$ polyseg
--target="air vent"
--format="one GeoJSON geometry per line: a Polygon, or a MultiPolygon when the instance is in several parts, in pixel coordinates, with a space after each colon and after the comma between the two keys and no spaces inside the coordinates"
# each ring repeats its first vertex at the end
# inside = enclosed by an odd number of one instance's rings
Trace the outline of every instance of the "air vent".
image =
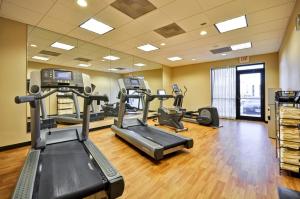
{"type": "Polygon", "coordinates": [[[224,47],[222,48],[215,49],[209,50],[214,54],[218,54],[232,51],[231,47],[224,47]]]}
{"type": "Polygon", "coordinates": [[[168,25],[155,30],[154,31],[159,34],[166,38],[168,38],[181,34],[185,33],[185,31],[179,26],[175,23],[173,23],[168,25]]]}
{"type": "Polygon", "coordinates": [[[128,68],[121,67],[117,67],[113,69],[120,70],[126,70],[128,68]]]}
{"type": "Polygon", "coordinates": [[[75,60],[84,62],[88,62],[92,60],[90,59],[78,57],[73,60],[75,60]]]}
{"type": "Polygon", "coordinates": [[[132,18],[135,19],[151,11],[156,9],[156,7],[150,2],[146,0],[116,0],[110,5],[113,7],[132,18]]]}
{"type": "Polygon", "coordinates": [[[38,53],[40,54],[52,56],[58,56],[62,54],[60,53],[59,53],[51,51],[49,51],[43,50],[38,53]]]}

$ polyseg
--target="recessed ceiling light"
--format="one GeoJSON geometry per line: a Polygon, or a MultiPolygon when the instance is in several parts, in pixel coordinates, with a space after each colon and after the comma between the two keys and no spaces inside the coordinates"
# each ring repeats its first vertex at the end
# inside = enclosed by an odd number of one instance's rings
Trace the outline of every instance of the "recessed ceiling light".
{"type": "Polygon", "coordinates": [[[192,61],[195,61],[197,59],[193,58],[192,61]]]}
{"type": "Polygon", "coordinates": [[[102,58],[105,58],[103,59],[114,61],[120,59],[119,57],[111,55],[109,55],[102,58]]]}
{"type": "Polygon", "coordinates": [[[204,31],[204,30],[200,32],[200,35],[203,36],[207,35],[207,31],[204,31]]]}
{"type": "Polygon", "coordinates": [[[220,54],[223,56],[224,56],[228,55],[225,53],[220,54]]]}
{"type": "Polygon", "coordinates": [[[247,43],[235,44],[236,45],[231,45],[231,49],[235,51],[238,50],[250,48],[252,47],[252,43],[250,42],[245,42],[247,43]]]}
{"type": "Polygon", "coordinates": [[[87,5],[87,1],[85,0],[77,0],[77,4],[81,7],[86,7],[87,5]]]}
{"type": "Polygon", "coordinates": [[[234,30],[241,28],[244,28],[248,26],[247,24],[246,15],[242,16],[228,20],[223,22],[217,23],[215,25],[219,32],[222,33],[234,30]]]}
{"type": "Polygon", "coordinates": [[[44,61],[48,61],[50,59],[47,57],[38,56],[34,56],[31,58],[44,61]]]}
{"type": "Polygon", "coordinates": [[[137,63],[133,65],[137,66],[141,67],[146,65],[142,63],[141,63],[137,63]]]}
{"type": "Polygon", "coordinates": [[[114,29],[114,28],[111,27],[97,20],[92,18],[90,19],[81,25],[79,26],[82,28],[98,34],[102,34],[101,35],[106,33],[114,29]]]}
{"type": "Polygon", "coordinates": [[[111,68],[107,70],[111,71],[118,71],[120,69],[114,68],[111,68]]]}
{"type": "Polygon", "coordinates": [[[162,46],[163,46],[167,45],[164,43],[159,44],[162,46]]]}
{"type": "Polygon", "coordinates": [[[145,44],[147,45],[144,45],[137,47],[139,49],[147,52],[159,49],[159,48],[150,44],[145,44]]]}
{"type": "Polygon", "coordinates": [[[169,57],[168,60],[172,61],[176,61],[183,60],[183,58],[175,56],[176,57],[169,57]]]}
{"type": "Polygon", "coordinates": [[[38,46],[34,44],[30,44],[31,47],[36,47],[38,46]]]}
{"type": "Polygon", "coordinates": [[[62,43],[58,42],[54,42],[56,43],[51,44],[51,47],[57,48],[65,50],[70,50],[74,48],[74,46],[62,43]]]}
{"type": "Polygon", "coordinates": [[[91,64],[87,64],[81,63],[82,64],[78,64],[78,66],[83,67],[87,67],[91,66],[91,64]]]}

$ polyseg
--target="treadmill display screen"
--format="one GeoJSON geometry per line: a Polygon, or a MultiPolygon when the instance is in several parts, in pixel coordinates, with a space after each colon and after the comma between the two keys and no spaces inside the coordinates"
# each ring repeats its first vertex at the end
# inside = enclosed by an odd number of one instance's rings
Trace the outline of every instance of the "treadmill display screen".
{"type": "Polygon", "coordinates": [[[136,79],[131,79],[130,81],[131,85],[135,86],[139,86],[140,85],[138,80],[136,79]]]}
{"type": "Polygon", "coordinates": [[[70,71],[61,71],[55,70],[54,73],[54,78],[57,80],[72,80],[72,72],[70,71]]]}

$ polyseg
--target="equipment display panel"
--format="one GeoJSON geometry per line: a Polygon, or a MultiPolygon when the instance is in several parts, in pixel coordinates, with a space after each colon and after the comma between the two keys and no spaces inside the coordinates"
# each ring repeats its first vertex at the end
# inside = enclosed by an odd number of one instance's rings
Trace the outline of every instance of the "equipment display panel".
{"type": "Polygon", "coordinates": [[[130,79],[130,82],[132,86],[139,86],[140,84],[138,79],[130,79]]]}
{"type": "Polygon", "coordinates": [[[54,78],[57,80],[72,80],[72,73],[71,71],[67,71],[55,70],[54,73],[54,78]]]}

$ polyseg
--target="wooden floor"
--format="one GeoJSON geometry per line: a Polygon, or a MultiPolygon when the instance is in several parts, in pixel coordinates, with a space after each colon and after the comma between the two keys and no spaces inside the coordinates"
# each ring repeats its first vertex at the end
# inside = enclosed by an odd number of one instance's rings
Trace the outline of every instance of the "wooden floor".
{"type": "MultiPolygon", "coordinates": [[[[297,190],[300,190],[300,179],[291,177],[284,175],[279,176],[278,165],[275,155],[274,143],[267,136],[267,132],[265,124],[256,122],[234,121],[221,121],[224,127],[220,129],[214,129],[193,124],[186,124],[190,131],[181,133],[194,139],[194,145],[193,149],[177,153],[157,163],[153,161],[127,145],[126,143],[115,137],[110,129],[106,129],[91,133],[91,138],[123,176],[125,180],[125,191],[122,198],[151,198],[155,199],[162,198],[195,198],[240,199],[261,198],[265,199],[278,198],[277,193],[277,187],[281,186],[297,190]]],[[[0,153],[0,199],[9,198],[13,190],[19,173],[28,151],[29,147],[25,147],[0,153]]]]}

